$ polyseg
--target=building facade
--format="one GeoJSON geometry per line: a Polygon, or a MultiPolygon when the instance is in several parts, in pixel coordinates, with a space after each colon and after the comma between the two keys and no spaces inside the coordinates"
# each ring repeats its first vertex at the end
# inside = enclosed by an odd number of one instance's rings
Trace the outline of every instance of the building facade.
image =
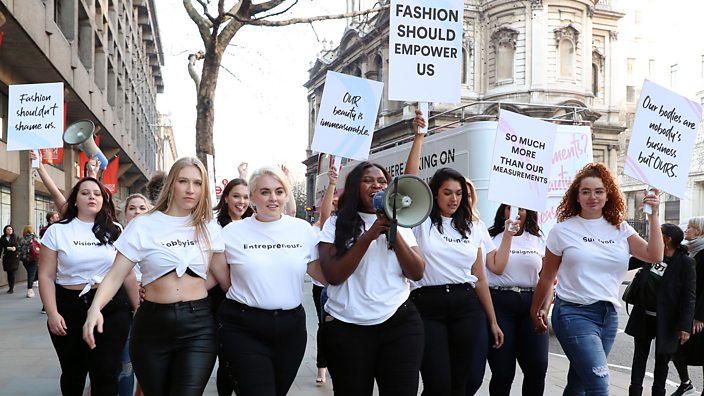
{"type": "MultiPolygon", "coordinates": [[[[499,108],[545,119],[583,122],[591,126],[594,160],[606,163],[614,171],[618,169],[619,135],[626,128],[621,112],[622,95],[617,86],[620,78],[618,21],[625,15],[615,10],[610,0],[542,0],[522,1],[500,0],[464,0],[464,32],[462,48],[461,104],[430,103],[430,115],[445,113],[429,127],[497,116],[499,108]]],[[[304,85],[308,88],[309,114],[309,148],[306,161],[309,205],[313,205],[314,188],[317,171],[317,154],[310,149],[326,72],[331,70],[388,83],[389,49],[388,45],[389,13],[387,9],[381,13],[351,19],[338,47],[322,49],[310,71],[310,80],[304,85]]],[[[409,126],[417,103],[389,101],[385,85],[371,150],[412,134],[409,126]]],[[[348,0],[348,12],[372,7],[375,2],[362,0],[348,0]]]]}
{"type": "MultiPolygon", "coordinates": [[[[44,214],[54,206],[46,188],[32,169],[28,151],[7,151],[8,86],[15,84],[63,82],[67,125],[77,120],[88,119],[100,127],[100,148],[109,160],[119,155],[118,199],[143,188],[151,175],[163,162],[156,155],[165,141],[158,127],[160,122],[156,107],[156,94],[163,91],[163,80],[161,76],[162,52],[154,0],[0,0],[0,126],[0,224],[12,224],[17,231],[29,224],[39,228],[44,222],[44,214]]],[[[59,189],[67,193],[77,180],[78,150],[65,145],[63,164],[47,165],[48,171],[59,189]]],[[[173,146],[173,134],[168,142],[173,146]]]]}

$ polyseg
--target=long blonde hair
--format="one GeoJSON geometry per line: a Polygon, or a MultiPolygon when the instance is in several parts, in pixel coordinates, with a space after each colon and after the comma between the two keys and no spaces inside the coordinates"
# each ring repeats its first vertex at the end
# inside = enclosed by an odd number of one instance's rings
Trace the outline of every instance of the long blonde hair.
{"type": "Polygon", "coordinates": [[[192,165],[199,170],[202,179],[201,194],[196,205],[191,212],[192,224],[195,228],[195,239],[199,244],[203,241],[208,252],[211,247],[207,226],[211,221],[213,217],[209,185],[208,175],[205,167],[200,160],[194,157],[182,157],[173,164],[164,182],[163,187],[155,205],[148,213],[152,213],[159,211],[164,213],[171,209],[173,192],[175,188],[176,180],[182,169],[192,165]]]}

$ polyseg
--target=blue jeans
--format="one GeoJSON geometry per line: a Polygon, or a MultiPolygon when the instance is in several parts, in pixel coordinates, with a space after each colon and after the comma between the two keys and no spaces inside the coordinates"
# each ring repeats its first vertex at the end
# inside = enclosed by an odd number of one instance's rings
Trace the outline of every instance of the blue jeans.
{"type": "Polygon", "coordinates": [[[615,339],[618,322],[617,313],[612,303],[603,301],[587,305],[573,304],[556,297],[553,310],[552,323],[555,334],[570,362],[567,385],[562,395],[567,396],[577,395],[604,396],[609,396],[609,371],[607,363],[607,358],[615,339]]]}

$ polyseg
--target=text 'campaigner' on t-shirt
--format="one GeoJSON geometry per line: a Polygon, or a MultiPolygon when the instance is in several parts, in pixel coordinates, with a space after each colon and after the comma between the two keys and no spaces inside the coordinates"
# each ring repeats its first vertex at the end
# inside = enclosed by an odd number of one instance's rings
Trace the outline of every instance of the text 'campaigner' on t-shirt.
{"type": "Polygon", "coordinates": [[[469,283],[474,286],[478,278],[471,273],[471,269],[477,258],[478,253],[483,244],[482,233],[470,222],[471,233],[465,237],[452,226],[452,218],[442,217],[442,233],[438,230],[437,226],[432,224],[432,220],[428,218],[420,225],[413,228],[413,232],[426,263],[424,274],[422,279],[416,282],[411,281],[411,288],[414,289],[425,286],[435,286],[439,285],[469,283]]]}
{"type": "Polygon", "coordinates": [[[602,217],[597,219],[584,219],[577,215],[555,225],[549,233],[546,244],[548,249],[556,255],[562,257],[557,278],[556,294],[563,300],[578,304],[590,304],[600,301],[608,301],[613,303],[615,307],[620,308],[619,287],[627,271],[630,254],[628,238],[637,232],[625,221],[616,227],[602,217]]]}
{"type": "Polygon", "coordinates": [[[57,253],[57,262],[56,283],[60,285],[75,285],[86,284],[86,288],[82,291],[81,295],[86,293],[92,285],[100,283],[113,264],[116,254],[115,246],[108,244],[101,245],[92,230],[94,223],[83,222],[76,217],[68,223],[55,223],[47,229],[41,241],[43,245],[57,253]]]}
{"type": "MultiPolygon", "coordinates": [[[[381,235],[371,243],[356,269],[345,281],[338,285],[328,285],[328,299],[324,310],[337,319],[349,323],[361,325],[373,325],[382,323],[392,316],[410,294],[409,280],[404,276],[394,250],[388,249],[386,236],[381,235]]],[[[337,216],[332,216],[324,225],[319,241],[334,244],[337,216]]],[[[411,230],[407,228],[398,227],[397,232],[410,247],[417,246],[416,240],[411,230]]],[[[365,230],[369,230],[377,219],[377,214],[359,213],[364,223],[365,230]]]]}
{"type": "MultiPolygon", "coordinates": [[[[542,267],[543,258],[545,253],[545,239],[541,236],[536,236],[525,231],[520,235],[514,235],[511,240],[511,245],[507,264],[502,274],[498,275],[492,272],[487,268],[486,273],[489,286],[514,287],[532,288],[536,287],[542,267]]],[[[503,240],[504,232],[497,234],[494,238],[494,244],[499,247],[503,240]]]]}
{"type": "Polygon", "coordinates": [[[229,224],[222,230],[226,259],[230,269],[231,286],[227,293],[228,298],[249,306],[262,309],[293,309],[302,304],[304,278],[309,263],[318,259],[317,237],[312,227],[304,220],[285,215],[278,220],[270,222],[259,221],[253,216],[229,224]]]}
{"type": "MultiPolygon", "coordinates": [[[[142,275],[142,285],[147,285],[173,270],[180,277],[189,269],[202,278],[206,280],[208,266],[206,262],[210,256],[204,240],[199,244],[195,239],[195,228],[190,215],[181,217],[171,216],[159,211],[138,216],[131,221],[115,245],[119,252],[131,261],[139,264],[142,275]]],[[[211,252],[223,252],[224,246],[221,235],[221,227],[213,220],[207,226],[211,252]]]]}

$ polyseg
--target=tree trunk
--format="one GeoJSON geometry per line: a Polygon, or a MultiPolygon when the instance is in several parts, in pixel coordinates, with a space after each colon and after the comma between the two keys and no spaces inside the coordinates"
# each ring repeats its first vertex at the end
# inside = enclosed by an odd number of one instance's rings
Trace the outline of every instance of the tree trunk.
{"type": "Polygon", "coordinates": [[[205,55],[197,99],[196,140],[196,155],[202,161],[204,165],[207,165],[207,154],[214,155],[214,145],[213,141],[214,119],[215,114],[214,107],[215,94],[219,71],[219,66],[221,62],[222,52],[218,50],[215,44],[212,48],[208,48],[205,55]]]}

